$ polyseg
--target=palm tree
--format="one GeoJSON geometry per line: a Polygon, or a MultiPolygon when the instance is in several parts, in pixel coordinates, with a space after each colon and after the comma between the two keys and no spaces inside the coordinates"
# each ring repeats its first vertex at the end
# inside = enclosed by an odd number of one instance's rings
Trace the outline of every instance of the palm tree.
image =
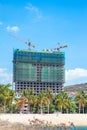
{"type": "Polygon", "coordinates": [[[31,108],[31,105],[33,102],[34,91],[31,89],[25,89],[27,90],[23,90],[22,94],[22,98],[23,96],[28,104],[28,110],[32,109],[31,108]]]}
{"type": "Polygon", "coordinates": [[[48,115],[49,113],[49,105],[51,104],[53,97],[53,93],[49,87],[45,92],[46,98],[48,102],[48,115]]]}
{"type": "Polygon", "coordinates": [[[79,91],[81,92],[78,92],[75,99],[77,104],[79,105],[79,114],[81,111],[81,107],[84,114],[84,107],[86,106],[87,100],[87,96],[84,91],[79,91]]]}
{"type": "Polygon", "coordinates": [[[33,110],[34,112],[38,110],[35,108],[38,108],[38,102],[39,104],[38,98],[39,100],[38,95],[34,95],[33,98],[33,105],[32,103],[33,107],[33,110]]]}
{"type": "Polygon", "coordinates": [[[14,92],[10,89],[11,84],[6,84],[8,85],[0,85],[0,99],[3,101],[1,103],[3,107],[3,112],[4,112],[8,111],[6,110],[9,109],[9,107],[10,107],[14,96],[14,92]]]}
{"type": "Polygon", "coordinates": [[[26,101],[25,98],[20,98],[17,103],[18,104],[18,108],[20,113],[23,113],[24,109],[24,105],[26,101]]]}
{"type": "Polygon", "coordinates": [[[66,102],[66,112],[68,113],[70,109],[73,113],[73,110],[75,113],[76,106],[75,102],[67,95],[66,102]]]}
{"type": "Polygon", "coordinates": [[[56,96],[56,101],[58,108],[61,112],[62,114],[63,110],[69,109],[68,108],[70,104],[70,101],[68,96],[66,92],[63,91],[56,96]]]}
{"type": "Polygon", "coordinates": [[[40,106],[41,114],[43,113],[43,109],[42,111],[43,106],[48,106],[48,98],[47,98],[45,93],[43,92],[41,92],[38,96],[38,105],[40,106]]]}

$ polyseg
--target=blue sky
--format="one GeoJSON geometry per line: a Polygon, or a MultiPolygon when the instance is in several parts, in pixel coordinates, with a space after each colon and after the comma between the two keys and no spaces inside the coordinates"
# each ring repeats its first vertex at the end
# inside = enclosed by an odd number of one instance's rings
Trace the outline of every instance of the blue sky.
{"type": "Polygon", "coordinates": [[[35,50],[42,50],[46,48],[48,49],[52,49],[56,48],[58,44],[56,43],[60,42],[61,45],[68,45],[68,48],[63,49],[60,51],[65,51],[66,61],[65,69],[66,71],[66,81],[65,86],[68,85],[83,83],[87,82],[87,54],[86,56],[87,50],[87,1],[85,0],[0,0],[0,83],[7,83],[12,82],[12,71],[13,66],[12,62],[13,58],[13,48],[27,49],[27,45],[22,42],[21,41],[22,38],[24,41],[30,40],[36,46],[35,50]],[[17,36],[19,39],[16,38],[11,35],[17,36]]]}

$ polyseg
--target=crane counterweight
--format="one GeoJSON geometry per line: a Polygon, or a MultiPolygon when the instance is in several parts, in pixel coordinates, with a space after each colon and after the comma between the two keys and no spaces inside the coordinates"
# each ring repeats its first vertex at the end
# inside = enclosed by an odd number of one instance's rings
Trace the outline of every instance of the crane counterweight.
{"type": "Polygon", "coordinates": [[[58,47],[56,48],[54,48],[60,52],[60,49],[69,47],[66,45],[60,45],[59,41],[58,43],[58,47]]]}

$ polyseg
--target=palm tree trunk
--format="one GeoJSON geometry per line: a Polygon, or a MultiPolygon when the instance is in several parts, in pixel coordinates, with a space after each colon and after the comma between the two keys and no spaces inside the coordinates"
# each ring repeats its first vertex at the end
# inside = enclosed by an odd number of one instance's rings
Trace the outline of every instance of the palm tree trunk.
{"type": "Polygon", "coordinates": [[[41,107],[41,115],[43,113],[42,108],[42,104],[41,107]]]}
{"type": "Polygon", "coordinates": [[[5,114],[6,111],[6,99],[4,102],[4,109],[3,110],[5,114]]]}
{"type": "Polygon", "coordinates": [[[62,106],[61,108],[61,114],[62,112],[62,106]]]}
{"type": "Polygon", "coordinates": [[[84,105],[83,107],[83,115],[84,113],[84,105]]]}
{"type": "Polygon", "coordinates": [[[80,115],[81,108],[80,103],[79,106],[79,113],[80,115]]]}
{"type": "Polygon", "coordinates": [[[42,106],[42,99],[41,101],[41,107],[40,105],[41,109],[41,115],[43,113],[42,106]]]}
{"type": "Polygon", "coordinates": [[[50,104],[50,100],[48,98],[48,113],[49,115],[49,110],[50,104]]]}
{"type": "Polygon", "coordinates": [[[48,105],[48,115],[49,113],[49,103],[48,105]]]}
{"type": "Polygon", "coordinates": [[[67,110],[66,110],[68,114],[69,112],[68,108],[67,110]]]}

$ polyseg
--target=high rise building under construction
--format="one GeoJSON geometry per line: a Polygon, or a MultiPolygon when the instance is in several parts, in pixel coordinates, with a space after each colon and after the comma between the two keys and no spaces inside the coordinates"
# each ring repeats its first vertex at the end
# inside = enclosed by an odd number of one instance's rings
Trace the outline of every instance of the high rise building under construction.
{"type": "Polygon", "coordinates": [[[23,90],[28,88],[33,89],[36,94],[36,95],[43,91],[44,91],[49,88],[53,91],[53,93],[57,94],[58,93],[62,90],[64,82],[65,82],[65,67],[64,69],[65,61],[65,53],[58,50],[59,51],[52,51],[46,50],[42,51],[26,50],[15,49],[13,53],[13,81],[15,84],[15,91],[19,93],[23,90]]]}

